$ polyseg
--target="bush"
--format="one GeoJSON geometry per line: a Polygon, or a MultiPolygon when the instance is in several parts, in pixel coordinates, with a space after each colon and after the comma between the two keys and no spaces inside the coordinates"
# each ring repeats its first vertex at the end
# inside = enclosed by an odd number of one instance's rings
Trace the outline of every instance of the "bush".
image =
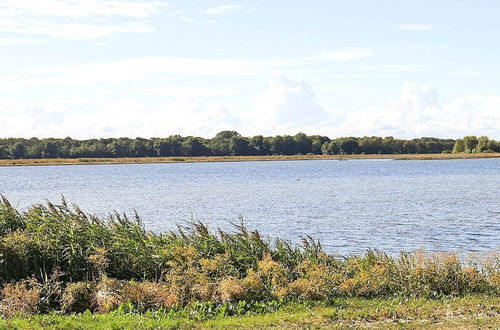
{"type": "Polygon", "coordinates": [[[24,316],[38,313],[41,296],[41,291],[36,281],[31,280],[21,281],[22,282],[8,284],[2,289],[1,293],[0,310],[1,314],[8,317],[15,315],[24,316]]]}

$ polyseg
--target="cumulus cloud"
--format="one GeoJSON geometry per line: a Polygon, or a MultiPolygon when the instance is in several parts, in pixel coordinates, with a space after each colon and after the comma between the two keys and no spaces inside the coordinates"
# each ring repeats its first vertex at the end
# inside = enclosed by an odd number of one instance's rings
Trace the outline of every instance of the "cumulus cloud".
{"type": "Polygon", "coordinates": [[[436,90],[430,86],[409,83],[403,85],[398,97],[388,103],[386,107],[362,109],[355,111],[344,111],[317,103],[313,88],[305,81],[278,74],[273,74],[268,77],[265,91],[253,99],[250,105],[231,107],[221,102],[207,101],[211,96],[222,95],[229,91],[206,91],[203,99],[203,90],[175,88],[171,89],[165,87],[166,92],[185,93],[172,102],[152,106],[131,98],[116,101],[75,99],[50,102],[41,102],[0,101],[0,133],[1,137],[12,136],[64,137],[69,136],[77,138],[131,136],[167,136],[172,134],[193,135],[212,137],[219,131],[227,129],[237,130],[246,135],[261,134],[292,134],[302,131],[308,134],[324,134],[332,137],[339,136],[390,135],[401,138],[410,138],[429,136],[455,138],[467,135],[486,135],[500,140],[498,125],[500,121],[500,95],[477,95],[461,97],[451,100],[442,100],[436,90]]]}
{"type": "Polygon", "coordinates": [[[1,118],[0,123],[1,137],[19,137],[17,136],[27,137],[36,136],[41,134],[45,136],[59,136],[60,132],[58,128],[64,125],[65,116],[64,114],[68,109],[64,107],[52,106],[44,108],[38,104],[31,102],[14,102],[4,101],[0,103],[0,114],[1,118]]]}
{"type": "Polygon", "coordinates": [[[371,109],[347,114],[347,119],[341,128],[345,135],[389,135],[409,138],[425,136],[432,136],[454,138],[466,135],[488,135],[494,138],[500,138],[497,123],[500,122],[500,96],[481,95],[458,98],[448,102],[440,100],[437,91],[429,86],[408,83],[403,86],[399,97],[393,101],[384,109],[371,109]]]}
{"type": "Polygon", "coordinates": [[[330,125],[334,124],[335,114],[317,103],[315,93],[309,84],[302,80],[291,78],[277,73],[269,76],[267,80],[268,87],[265,92],[254,99],[251,114],[251,121],[256,128],[269,132],[276,130],[282,131],[287,130],[294,130],[301,129],[309,132],[311,128],[317,128],[326,124],[330,125]]]}
{"type": "Polygon", "coordinates": [[[371,135],[410,138],[429,136],[455,138],[467,135],[487,135],[493,138],[500,139],[498,124],[500,118],[500,96],[490,95],[480,95],[463,97],[448,101],[441,100],[436,90],[432,86],[407,83],[402,86],[399,96],[388,103],[387,107],[362,109],[355,111],[345,111],[317,104],[312,87],[303,81],[276,74],[268,77],[268,89],[254,100],[253,109],[254,122],[253,134],[264,132],[270,134],[290,134],[301,131],[311,134],[323,134],[331,136],[360,136],[371,135]]]}

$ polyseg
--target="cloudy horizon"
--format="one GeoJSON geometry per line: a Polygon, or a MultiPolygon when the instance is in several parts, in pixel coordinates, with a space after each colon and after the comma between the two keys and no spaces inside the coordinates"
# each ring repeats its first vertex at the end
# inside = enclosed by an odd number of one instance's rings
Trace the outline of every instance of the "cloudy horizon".
{"type": "Polygon", "coordinates": [[[88,138],[111,137],[163,137],[175,134],[211,137],[221,130],[235,130],[246,136],[306,133],[331,136],[393,136],[399,138],[416,138],[424,136],[455,138],[471,135],[484,135],[500,140],[500,103],[498,46],[494,43],[500,24],[496,18],[500,3],[482,0],[475,5],[445,0],[438,4],[429,0],[411,4],[392,0],[377,4],[367,0],[348,3],[340,1],[319,1],[313,6],[309,3],[250,1],[229,2],[219,1],[72,0],[1,0],[0,9],[0,137],[59,137],[88,138]]]}

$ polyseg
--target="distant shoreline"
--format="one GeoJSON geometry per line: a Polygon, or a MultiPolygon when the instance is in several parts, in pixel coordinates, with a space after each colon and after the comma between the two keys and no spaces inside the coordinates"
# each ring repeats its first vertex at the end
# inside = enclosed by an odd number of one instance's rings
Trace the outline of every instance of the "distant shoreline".
{"type": "Polygon", "coordinates": [[[237,162],[260,161],[281,161],[304,160],[342,160],[365,159],[382,159],[405,160],[437,160],[462,159],[500,158],[500,153],[461,153],[459,154],[389,154],[349,155],[288,155],[265,156],[210,156],[188,157],[148,157],[126,158],[62,158],[40,159],[0,159],[0,166],[43,166],[66,165],[88,165],[111,164],[144,164],[167,163],[187,163],[210,162],[237,162]]]}

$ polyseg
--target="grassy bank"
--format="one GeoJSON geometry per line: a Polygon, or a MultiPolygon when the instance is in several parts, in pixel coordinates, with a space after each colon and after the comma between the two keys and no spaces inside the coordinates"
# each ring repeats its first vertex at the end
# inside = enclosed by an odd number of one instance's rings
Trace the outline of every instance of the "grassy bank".
{"type": "Polygon", "coordinates": [[[127,158],[84,158],[66,159],[62,158],[40,159],[0,159],[0,166],[23,166],[64,165],[119,164],[137,164],[160,163],[175,163],[214,162],[232,162],[255,161],[270,161],[301,160],[330,159],[335,160],[342,159],[346,160],[353,159],[384,159],[407,160],[435,160],[458,159],[493,158],[500,158],[500,153],[462,153],[458,154],[390,154],[350,155],[316,155],[264,156],[211,156],[189,157],[149,157],[127,158]]]}
{"type": "Polygon", "coordinates": [[[185,315],[157,312],[141,314],[120,310],[106,314],[95,314],[87,313],[71,315],[60,315],[54,314],[23,317],[16,317],[0,320],[0,327],[10,329],[21,328],[28,329],[120,329],[130,328],[138,329],[221,328],[229,329],[234,328],[262,329],[273,328],[322,328],[326,329],[361,328],[400,329],[400,328],[417,329],[429,328],[436,329],[463,328],[500,328],[500,299],[496,297],[476,295],[461,297],[436,299],[412,298],[368,299],[364,298],[338,299],[312,304],[288,304],[271,313],[259,313],[251,315],[221,316],[200,320],[185,315]]]}
{"type": "MultiPolygon", "coordinates": [[[[496,314],[500,295],[500,253],[496,251],[460,260],[456,254],[416,252],[393,257],[378,251],[369,251],[359,256],[342,256],[325,254],[320,243],[310,238],[305,238],[299,246],[283,240],[268,240],[256,231],[250,231],[242,225],[235,225],[235,232],[211,231],[202,224],[194,224],[176,231],[158,234],[143,229],[139,216],[130,218],[115,213],[104,219],[86,214],[76,206],[46,204],[35,205],[23,212],[16,209],[4,198],[0,203],[0,313],[8,319],[3,320],[5,326],[24,322],[45,323],[71,322],[93,324],[87,318],[104,322],[142,322],[146,325],[158,323],[188,325],[203,321],[205,326],[230,324],[238,319],[224,319],[220,317],[272,313],[266,316],[245,317],[238,321],[270,325],[276,317],[287,323],[288,314],[300,315],[321,327],[339,319],[353,322],[370,320],[381,311],[380,318],[400,317],[390,302],[397,298],[403,305],[410,301],[410,317],[419,317],[420,302],[426,306],[431,320],[434,306],[458,298],[457,309],[469,299],[485,300],[496,314]],[[315,306],[321,318],[313,317],[304,306],[315,306]],[[97,315],[62,316],[87,311],[97,315]],[[360,308],[366,310],[366,314],[356,314],[360,308]],[[340,306],[349,306],[336,312],[340,306]]],[[[473,312],[471,317],[490,317],[488,313],[473,312]]]]}

